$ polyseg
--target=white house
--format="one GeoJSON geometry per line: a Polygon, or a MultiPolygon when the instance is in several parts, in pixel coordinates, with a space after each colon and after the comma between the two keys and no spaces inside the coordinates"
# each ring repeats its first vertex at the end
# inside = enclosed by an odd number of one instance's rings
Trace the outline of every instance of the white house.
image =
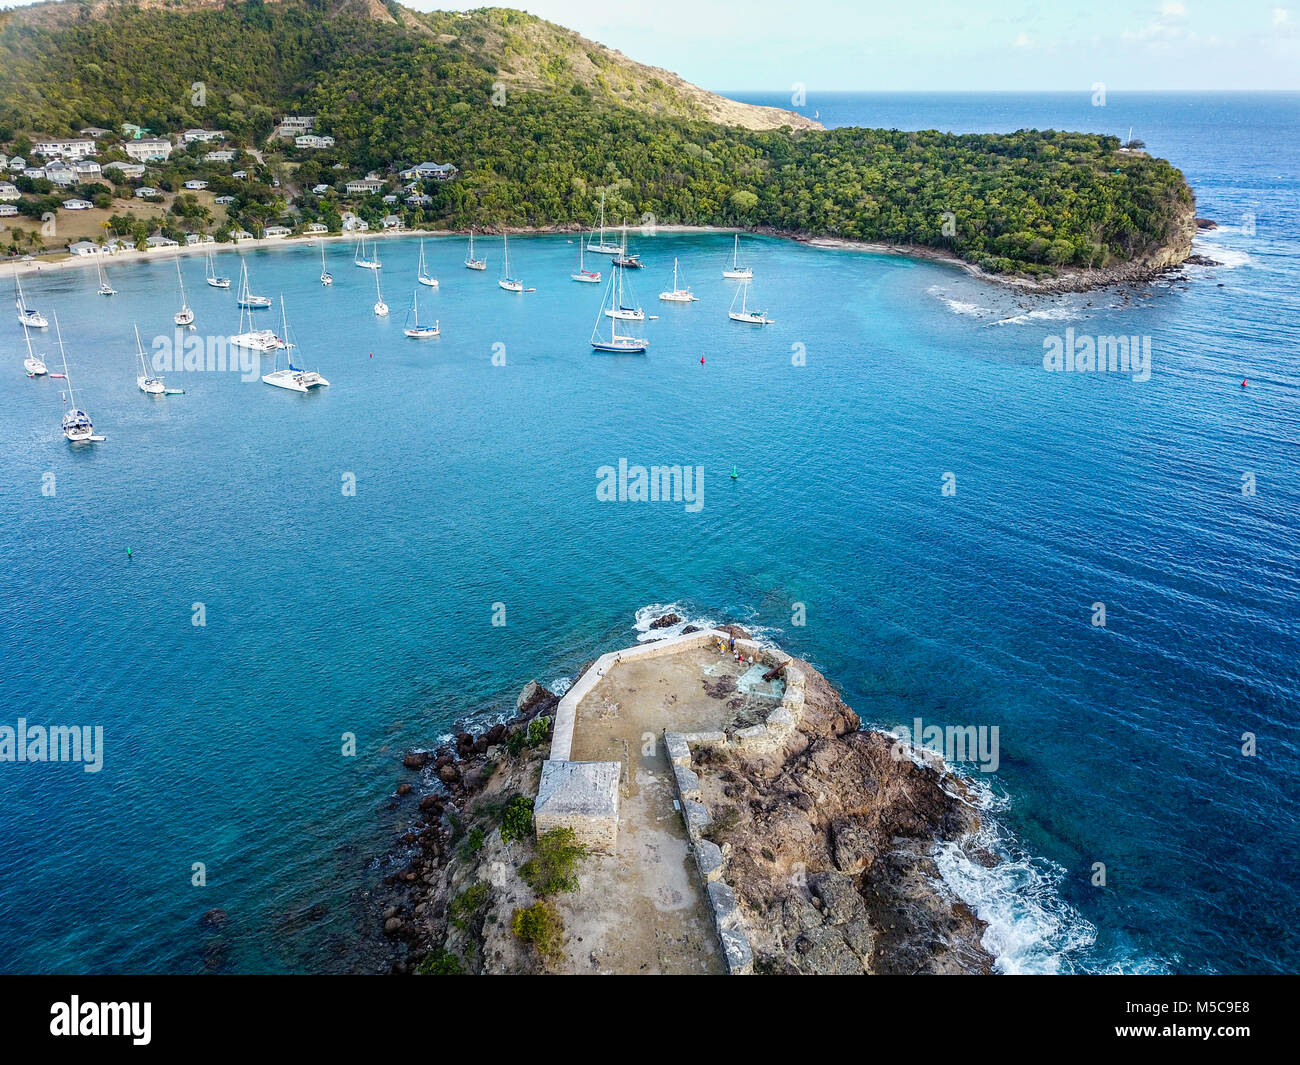
{"type": "Polygon", "coordinates": [[[264,226],[263,233],[264,237],[285,237],[291,234],[292,230],[289,227],[281,225],[264,226]]]}
{"type": "Polygon", "coordinates": [[[67,186],[73,184],[77,181],[77,175],[72,166],[59,160],[56,160],[46,165],[44,169],[46,179],[59,186],[67,186]]]}
{"type": "Polygon", "coordinates": [[[15,201],[21,198],[21,193],[16,186],[9,182],[5,181],[0,183],[0,202],[8,202],[15,201]]]}
{"type": "Polygon", "coordinates": [[[73,255],[82,256],[100,254],[102,250],[99,246],[92,242],[87,240],[81,240],[67,246],[67,250],[73,255]]]}
{"type": "Polygon", "coordinates": [[[208,188],[208,182],[200,179],[192,179],[184,182],[184,188],[188,190],[202,190],[208,188]]]}
{"type": "Polygon", "coordinates": [[[351,232],[363,232],[369,229],[368,223],[351,212],[346,212],[342,218],[342,226],[343,230],[351,232]]]}
{"type": "Polygon", "coordinates": [[[232,178],[240,180],[245,180],[248,176],[247,171],[243,170],[237,170],[232,173],[232,178]]]}
{"type": "Polygon", "coordinates": [[[328,227],[322,223],[317,222],[308,224],[305,228],[306,232],[314,234],[324,233],[328,233],[328,227]]]}
{"type": "Polygon", "coordinates": [[[120,178],[126,180],[135,179],[141,177],[145,174],[146,168],[142,163],[129,163],[117,161],[106,164],[103,168],[103,172],[118,171],[120,178]]]}
{"type": "Polygon", "coordinates": [[[313,187],[311,191],[313,195],[322,195],[328,192],[331,186],[324,184],[318,184],[313,187]]]}
{"type": "Polygon", "coordinates": [[[416,207],[422,207],[432,205],[432,199],[429,195],[416,194],[406,197],[404,202],[409,206],[416,207]]]}
{"type": "Polygon", "coordinates": [[[240,229],[231,231],[231,236],[236,240],[242,240],[253,239],[253,234],[243,229],[240,229]]]}
{"type": "Polygon", "coordinates": [[[209,162],[231,162],[235,157],[237,151],[229,149],[222,149],[208,152],[203,156],[203,160],[209,162]]]}
{"type": "Polygon", "coordinates": [[[172,150],[172,145],[170,141],[164,138],[142,138],[137,140],[127,141],[123,147],[127,155],[139,161],[143,162],[168,159],[172,150]]]}
{"type": "Polygon", "coordinates": [[[167,237],[159,232],[147,238],[146,243],[150,249],[169,247],[179,247],[179,242],[167,237]]]}
{"type": "Polygon", "coordinates": [[[99,179],[102,175],[102,170],[99,163],[89,159],[79,159],[71,165],[79,180],[84,182],[99,179]]]}
{"type": "Polygon", "coordinates": [[[382,202],[389,205],[396,204],[398,198],[396,194],[387,194],[382,198],[382,202]]]}
{"type": "Polygon", "coordinates": [[[7,168],[10,172],[16,172],[24,170],[27,165],[26,160],[19,156],[15,156],[8,161],[7,168]]]}
{"type": "Polygon", "coordinates": [[[219,205],[229,205],[235,203],[236,197],[232,195],[223,195],[215,197],[214,202],[219,205]]]}
{"type": "Polygon", "coordinates": [[[456,166],[449,164],[441,164],[433,162],[425,162],[401,172],[400,177],[409,180],[422,180],[427,178],[437,180],[449,180],[458,172],[456,166]]]}
{"type": "Polygon", "coordinates": [[[135,198],[143,198],[157,196],[162,196],[161,190],[150,186],[141,186],[135,190],[135,198]]]}
{"type": "Polygon", "coordinates": [[[402,227],[402,219],[397,215],[390,214],[383,217],[381,221],[382,228],[387,229],[398,229],[402,227]]]}
{"type": "Polygon", "coordinates": [[[23,176],[33,180],[45,179],[45,169],[42,167],[33,167],[29,166],[24,168],[22,172],[23,176]]]}
{"type": "Polygon", "coordinates": [[[79,158],[94,154],[97,149],[93,138],[86,138],[63,140],[52,139],[40,140],[33,143],[33,151],[48,158],[79,158]]]}
{"type": "Polygon", "coordinates": [[[89,137],[97,140],[107,135],[112,131],[98,127],[87,127],[79,131],[83,137],[89,137]]]}
{"type": "Polygon", "coordinates": [[[73,211],[88,210],[93,209],[94,205],[92,202],[82,199],[75,198],[63,201],[62,206],[65,210],[73,211]]]}
{"type": "Polygon", "coordinates": [[[314,129],[316,119],[315,116],[286,116],[281,119],[279,126],[283,135],[288,136],[309,133],[314,129]]]}
{"type": "Polygon", "coordinates": [[[17,206],[11,203],[0,203],[0,217],[16,217],[19,212],[17,206]]]}
{"type": "Polygon", "coordinates": [[[210,130],[194,128],[185,131],[182,135],[183,142],[187,146],[196,142],[208,143],[224,139],[225,134],[219,130],[210,130]]]}
{"type": "Polygon", "coordinates": [[[345,187],[348,194],[356,195],[371,194],[378,191],[384,187],[385,183],[376,177],[368,177],[364,179],[358,179],[347,182],[345,187]]]}
{"type": "Polygon", "coordinates": [[[332,136],[311,134],[304,134],[295,137],[295,145],[300,148],[317,149],[334,147],[336,142],[332,136]]]}

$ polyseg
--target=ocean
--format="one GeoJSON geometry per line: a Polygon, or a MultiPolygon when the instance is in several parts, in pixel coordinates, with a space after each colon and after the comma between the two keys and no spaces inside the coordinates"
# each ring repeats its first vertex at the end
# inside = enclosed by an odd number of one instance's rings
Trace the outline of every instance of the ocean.
{"type": "MultiPolygon", "coordinates": [[[[649,268],[629,276],[651,346],[646,357],[592,355],[588,342],[603,287],[570,282],[578,247],[563,235],[512,239],[512,271],[536,292],[499,290],[500,241],[479,241],[488,271],[465,271],[460,237],[425,242],[440,290],[420,292],[420,318],[440,320],[441,338],[414,342],[400,333],[415,284],[417,240],[380,242],[388,320],[373,316],[374,280],[339,242],[325,248],[336,284],[321,288],[316,246],[248,251],[253,290],[285,299],[298,364],[321,370],[331,387],[303,397],[220,371],[167,373],[186,394],[156,401],[137,391],[134,336],[168,338],[179,299],[172,260],[108,266],[119,295],[96,297],[94,270],[51,271],[23,280],[29,304],[59,317],[77,398],[107,441],[77,448],[61,438],[61,381],[24,378],[22,330],[9,312],[0,323],[0,602],[0,724],[102,726],[103,769],[56,763],[0,763],[0,970],[46,972],[310,972],[353,968],[364,893],[390,871],[381,858],[412,820],[412,806],[391,803],[405,750],[508,713],[527,680],[562,686],[589,657],[644,636],[651,619],[670,607],[691,621],[735,620],[816,664],[869,725],[998,727],[997,772],[967,766],[988,808],[982,832],[1005,860],[991,871],[948,848],[936,857],[949,885],[990,922],[986,942],[1005,972],[1284,972],[1297,970],[1300,709],[1300,377],[1294,338],[1300,310],[1300,111],[1296,94],[1119,94],[1095,108],[1086,94],[810,95],[805,110],[830,123],[975,131],[1047,126],[1133,135],[1183,170],[1216,229],[1196,249],[1220,263],[1153,286],[1055,297],[1010,294],[943,264],[745,236],[741,252],[756,270],[748,301],[776,320],[762,329],[730,322],[729,234],[632,233],[649,268]],[[620,463],[703,467],[703,504],[598,501],[598,469],[620,463]],[[1151,375],[1047,372],[1043,346],[1068,335],[1149,337],[1151,375]],[[659,303],[676,258],[699,303],[659,303]],[[199,920],[218,906],[230,916],[219,932],[199,920]]],[[[237,331],[235,295],[204,286],[202,256],[180,259],[200,339],[237,331]]],[[[217,266],[237,278],[239,256],[223,247],[217,266]]],[[[54,329],[38,339],[57,370],[54,329]]],[[[788,95],[736,94],[788,107],[788,95]]]]}

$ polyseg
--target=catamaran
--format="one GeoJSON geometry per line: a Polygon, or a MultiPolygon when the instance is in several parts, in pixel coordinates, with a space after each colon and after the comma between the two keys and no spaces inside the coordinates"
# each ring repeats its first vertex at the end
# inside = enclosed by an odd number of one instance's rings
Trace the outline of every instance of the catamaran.
{"type": "Polygon", "coordinates": [[[580,240],[579,245],[579,258],[578,271],[571,274],[571,279],[576,282],[593,283],[599,283],[601,280],[601,273],[585,269],[584,252],[584,245],[580,240]]]}
{"type": "Polygon", "coordinates": [[[413,309],[408,315],[404,333],[408,338],[422,339],[440,336],[440,327],[437,321],[432,326],[420,324],[418,316],[418,289],[413,292],[413,309]],[[415,324],[410,323],[413,315],[415,324]]]}
{"type": "Polygon", "coordinates": [[[322,268],[320,276],[320,283],[324,286],[331,286],[333,283],[333,277],[326,267],[325,252],[324,242],[322,241],[321,246],[321,258],[322,268]]]}
{"type": "Polygon", "coordinates": [[[47,328],[49,324],[48,320],[36,310],[26,305],[16,267],[15,266],[16,302],[17,315],[20,321],[30,328],[47,328]]]}
{"type": "Polygon", "coordinates": [[[206,257],[205,279],[207,284],[212,287],[220,289],[229,289],[231,286],[231,279],[223,276],[217,275],[215,269],[215,259],[210,251],[206,257]]]}
{"type": "Polygon", "coordinates": [[[379,274],[376,269],[375,274],[377,296],[377,300],[374,305],[374,312],[376,316],[385,317],[389,315],[389,307],[383,300],[380,288],[379,274]]]}
{"type": "Polygon", "coordinates": [[[660,301],[679,302],[691,302],[698,301],[698,297],[694,296],[689,287],[680,287],[678,279],[678,260],[674,258],[674,267],[673,288],[669,291],[661,292],[659,296],[660,301]]]}
{"type": "Polygon", "coordinates": [[[262,309],[271,308],[272,302],[269,297],[251,294],[246,263],[241,258],[241,286],[237,304],[242,308],[255,309],[262,309]]]}
{"type": "Polygon", "coordinates": [[[468,269],[481,271],[486,270],[486,259],[476,259],[474,256],[474,248],[473,244],[474,238],[472,227],[469,234],[469,248],[467,257],[464,264],[468,269]]]}
{"type": "Polygon", "coordinates": [[[744,323],[761,325],[772,324],[774,320],[767,318],[762,311],[749,311],[747,307],[747,295],[749,287],[749,283],[747,279],[733,298],[729,316],[731,320],[744,323]],[[739,312],[735,310],[736,298],[740,298],[742,306],[739,312]]]}
{"type": "Polygon", "coordinates": [[[438,280],[429,274],[427,269],[424,248],[423,238],[420,243],[420,249],[419,262],[417,272],[417,279],[419,283],[426,286],[435,288],[439,286],[438,280]]]}
{"type": "Polygon", "coordinates": [[[646,316],[643,310],[632,302],[630,294],[625,295],[625,283],[622,270],[616,267],[616,297],[611,307],[605,308],[603,313],[612,319],[630,321],[644,321],[646,316]]]}
{"type": "Polygon", "coordinates": [[[378,271],[381,267],[381,263],[378,258],[376,248],[374,257],[367,256],[365,253],[365,239],[363,236],[359,241],[358,246],[354,254],[354,265],[358,267],[378,271]]]}
{"type": "Polygon", "coordinates": [[[188,326],[194,322],[195,316],[193,310],[189,308],[186,302],[181,269],[179,259],[177,259],[176,264],[181,300],[181,310],[174,315],[174,321],[177,325],[188,326]]]}
{"type": "MultiPolygon", "coordinates": [[[[598,314],[591,338],[590,343],[595,351],[613,353],[644,353],[648,347],[648,340],[620,335],[616,317],[611,322],[611,330],[609,340],[600,333],[602,323],[608,315],[605,304],[609,303],[611,308],[617,307],[616,289],[619,287],[615,276],[611,276],[607,285],[606,294],[602,297],[601,310],[598,314]]],[[[622,273],[620,269],[615,268],[615,275],[622,273]]]]}
{"type": "Polygon", "coordinates": [[[23,325],[28,354],[24,362],[24,368],[28,377],[32,378],[47,374],[47,366],[42,358],[34,354],[31,344],[30,331],[24,321],[23,325]]]}
{"type": "Polygon", "coordinates": [[[618,255],[622,249],[620,245],[607,242],[605,235],[605,218],[604,214],[605,202],[605,194],[602,190],[600,207],[599,230],[600,237],[599,241],[594,240],[594,230],[586,245],[586,249],[599,254],[618,255]]]}
{"type": "Polygon", "coordinates": [[[116,294],[116,290],[108,283],[105,272],[98,258],[96,263],[99,281],[98,288],[98,294],[104,296],[110,296],[116,294]]]}
{"type": "Polygon", "coordinates": [[[239,333],[228,337],[230,345],[262,353],[276,350],[281,344],[272,329],[253,329],[253,309],[269,306],[270,301],[268,297],[253,296],[248,293],[248,282],[246,264],[241,261],[241,288],[238,303],[240,310],[239,333]],[[248,327],[245,331],[245,312],[247,311],[248,327]]]}
{"type": "Polygon", "coordinates": [[[296,345],[290,344],[283,295],[281,299],[282,313],[282,331],[284,335],[284,347],[286,351],[286,368],[282,369],[278,366],[279,357],[277,352],[275,359],[276,365],[272,371],[261,378],[264,383],[277,387],[304,393],[315,387],[329,386],[329,382],[317,372],[297,368],[292,365],[294,357],[291,353],[296,345]]]}
{"type": "Polygon", "coordinates": [[[614,266],[630,269],[639,269],[644,267],[638,254],[629,255],[627,251],[627,228],[625,223],[622,229],[622,241],[619,252],[613,260],[614,266]]]}
{"type": "Polygon", "coordinates": [[[137,349],[141,372],[137,377],[137,386],[145,394],[157,396],[166,395],[167,392],[163,378],[150,374],[147,364],[138,328],[136,325],[135,332],[137,343],[137,349]]]}
{"type": "Polygon", "coordinates": [[[523,292],[523,283],[511,276],[508,257],[508,235],[503,235],[503,262],[502,273],[498,283],[499,287],[509,292],[523,292]]]}
{"type": "Polygon", "coordinates": [[[63,377],[66,382],[66,394],[69,404],[69,408],[62,418],[62,429],[65,436],[69,441],[75,443],[104,441],[103,435],[95,435],[91,419],[87,413],[77,407],[66,362],[66,356],[58,324],[57,315],[55,315],[55,325],[63,366],[63,377]]]}
{"type": "Polygon", "coordinates": [[[740,266],[738,260],[739,237],[736,233],[733,254],[733,265],[729,268],[724,268],[722,276],[727,279],[750,280],[753,276],[752,268],[748,266],[740,266]]]}

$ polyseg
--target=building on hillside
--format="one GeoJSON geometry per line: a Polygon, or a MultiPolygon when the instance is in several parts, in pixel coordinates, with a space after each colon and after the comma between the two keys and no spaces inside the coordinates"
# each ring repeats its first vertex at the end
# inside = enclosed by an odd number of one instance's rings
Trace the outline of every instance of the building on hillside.
{"type": "Polygon", "coordinates": [[[335,146],[335,138],[327,135],[303,134],[294,138],[295,146],[300,148],[315,149],[331,148],[335,146]]]}
{"type": "Polygon", "coordinates": [[[184,184],[184,188],[188,190],[197,191],[206,189],[208,186],[208,182],[201,179],[189,179],[184,184]]]}
{"type": "Polygon", "coordinates": [[[351,195],[365,195],[377,192],[385,187],[385,183],[376,177],[370,176],[363,179],[358,179],[347,182],[345,188],[347,193],[351,195]]]}
{"type": "Polygon", "coordinates": [[[15,185],[7,181],[0,181],[0,202],[11,202],[20,199],[22,194],[15,185]]]}
{"type": "Polygon", "coordinates": [[[109,135],[111,131],[106,129],[91,126],[80,130],[81,137],[89,137],[97,140],[109,135]]]}
{"type": "Polygon", "coordinates": [[[132,158],[142,162],[168,159],[173,147],[170,141],[164,138],[142,138],[127,142],[123,147],[125,152],[132,158]]]}
{"type": "Polygon", "coordinates": [[[73,198],[62,202],[62,206],[65,210],[74,211],[88,210],[93,209],[94,205],[92,202],[83,199],[73,198]]]}
{"type": "Polygon", "coordinates": [[[77,175],[72,166],[60,160],[55,160],[44,167],[46,179],[58,186],[65,187],[76,183],[77,175]]]}
{"type": "Polygon", "coordinates": [[[15,156],[8,161],[6,168],[11,172],[18,172],[24,170],[28,164],[23,157],[15,156]]]}
{"type": "Polygon", "coordinates": [[[424,162],[399,173],[402,178],[409,181],[415,181],[427,179],[438,180],[450,180],[458,171],[454,165],[431,162],[424,162]]]}
{"type": "Polygon", "coordinates": [[[224,195],[215,197],[214,202],[219,205],[226,206],[233,204],[236,200],[236,197],[232,195],[224,195]]]}
{"type": "Polygon", "coordinates": [[[224,131],[193,128],[187,130],[181,135],[184,144],[188,146],[196,142],[209,143],[224,140],[225,136],[224,131]]]}
{"type": "Polygon", "coordinates": [[[71,164],[78,180],[82,182],[94,181],[102,178],[102,169],[99,163],[91,159],[81,159],[71,164]]]}
{"type": "Polygon", "coordinates": [[[116,171],[119,178],[125,180],[130,180],[143,177],[147,168],[141,163],[130,163],[117,161],[108,163],[102,168],[106,176],[109,171],[116,171]]]}
{"type": "Polygon", "coordinates": [[[33,143],[33,152],[48,158],[71,159],[80,158],[94,154],[97,149],[94,139],[89,137],[77,139],[48,139],[38,140],[33,143]]]}
{"type": "Polygon", "coordinates": [[[295,136],[312,132],[315,126],[316,116],[284,116],[278,124],[282,136],[295,136]]]}
{"type": "Polygon", "coordinates": [[[135,198],[160,197],[164,194],[159,189],[150,186],[141,186],[135,190],[135,198]]]}
{"type": "Polygon", "coordinates": [[[12,203],[0,203],[0,217],[15,217],[19,214],[18,207],[12,203]]]}
{"type": "Polygon", "coordinates": [[[236,151],[231,149],[221,149],[204,153],[203,160],[207,162],[232,162],[236,155],[236,151]]]}

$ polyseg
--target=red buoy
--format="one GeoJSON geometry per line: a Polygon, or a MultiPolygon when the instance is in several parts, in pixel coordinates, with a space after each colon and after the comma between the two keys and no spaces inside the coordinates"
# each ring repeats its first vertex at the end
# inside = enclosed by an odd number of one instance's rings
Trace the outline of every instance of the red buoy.
{"type": "Polygon", "coordinates": [[[1244,379],[1241,383],[1241,387],[1245,388],[1246,386],[1247,388],[1247,381],[1248,380],[1244,379]]]}

